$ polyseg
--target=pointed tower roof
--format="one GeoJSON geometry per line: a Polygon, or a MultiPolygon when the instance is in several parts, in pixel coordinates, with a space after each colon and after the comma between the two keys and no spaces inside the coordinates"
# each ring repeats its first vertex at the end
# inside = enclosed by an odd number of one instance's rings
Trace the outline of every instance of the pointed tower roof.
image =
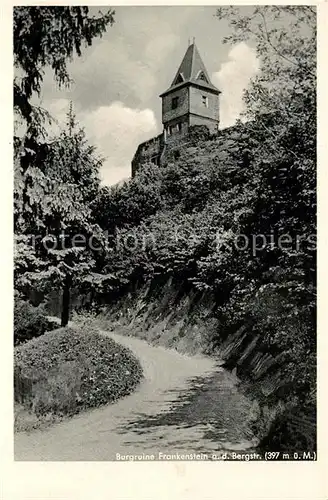
{"type": "Polygon", "coordinates": [[[162,94],[163,95],[172,90],[187,83],[191,83],[219,93],[220,91],[211,83],[210,78],[195,43],[188,46],[188,48],[177,72],[169,89],[162,94]]]}

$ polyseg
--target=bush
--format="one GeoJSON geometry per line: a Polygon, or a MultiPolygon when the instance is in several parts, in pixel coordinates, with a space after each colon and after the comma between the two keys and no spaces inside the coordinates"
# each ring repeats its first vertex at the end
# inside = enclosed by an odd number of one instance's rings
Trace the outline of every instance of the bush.
{"type": "Polygon", "coordinates": [[[209,128],[205,125],[195,125],[190,127],[189,132],[190,141],[197,144],[200,141],[208,141],[211,135],[209,128]]]}
{"type": "Polygon", "coordinates": [[[83,329],[64,328],[50,332],[23,345],[16,347],[14,355],[15,368],[14,373],[14,393],[15,401],[42,419],[46,416],[53,415],[62,416],[75,414],[84,409],[95,407],[114,401],[132,392],[141,380],[142,376],[142,370],[138,361],[129,350],[121,346],[109,338],[89,329],[83,329]]]}
{"type": "Polygon", "coordinates": [[[14,305],[14,344],[17,345],[33,338],[38,337],[48,331],[52,330],[57,327],[56,323],[49,320],[46,316],[46,312],[43,305],[41,303],[39,306],[35,307],[30,303],[21,299],[16,299],[14,305]]]}

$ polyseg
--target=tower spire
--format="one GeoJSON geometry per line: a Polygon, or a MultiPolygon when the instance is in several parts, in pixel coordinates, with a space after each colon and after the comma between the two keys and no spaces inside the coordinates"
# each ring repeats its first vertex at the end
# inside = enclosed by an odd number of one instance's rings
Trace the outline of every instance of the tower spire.
{"type": "Polygon", "coordinates": [[[195,44],[195,37],[192,37],[193,42],[194,43],[190,44],[190,37],[188,42],[189,44],[188,48],[176,74],[171,84],[170,89],[176,85],[185,82],[196,82],[200,85],[204,86],[218,92],[218,89],[210,82],[210,77],[198,51],[197,47],[195,44]],[[202,80],[199,79],[200,75],[203,75],[202,80]]]}

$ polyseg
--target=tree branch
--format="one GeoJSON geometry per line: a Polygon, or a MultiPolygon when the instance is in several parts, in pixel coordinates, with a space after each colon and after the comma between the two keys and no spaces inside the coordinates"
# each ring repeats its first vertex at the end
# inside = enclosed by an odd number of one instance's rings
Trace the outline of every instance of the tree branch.
{"type": "MultiPolygon", "coordinates": [[[[270,39],[270,38],[267,27],[265,16],[261,10],[258,10],[258,12],[262,18],[266,36],[266,39],[271,48],[275,51],[277,55],[285,60],[290,63],[295,65],[299,67],[304,67],[300,62],[290,59],[285,56],[280,52],[278,50],[273,44],[270,39]]],[[[315,77],[317,76],[311,72],[313,71],[308,70],[308,73],[315,77]]]]}

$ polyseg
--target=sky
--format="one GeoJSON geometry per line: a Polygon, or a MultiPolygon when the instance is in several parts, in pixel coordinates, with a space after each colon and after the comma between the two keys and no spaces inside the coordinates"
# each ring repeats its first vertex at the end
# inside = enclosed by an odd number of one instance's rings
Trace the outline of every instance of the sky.
{"type": "MultiPolygon", "coordinates": [[[[94,40],[92,46],[85,49],[81,57],[77,57],[67,66],[73,82],[69,89],[58,89],[51,72],[46,70],[40,102],[60,124],[64,122],[70,100],[79,121],[86,131],[88,139],[105,159],[101,172],[102,183],[106,185],[114,184],[130,177],[131,161],[139,143],[162,132],[161,115],[161,100],[158,95],[169,87],[188,47],[188,39],[195,37],[196,44],[213,83],[221,90],[220,127],[224,128],[233,124],[243,110],[242,93],[259,69],[259,62],[253,49],[243,42],[233,46],[223,43],[223,38],[229,34],[228,23],[215,17],[216,7],[209,6],[203,7],[124,6],[115,8],[115,23],[101,38],[94,40]]],[[[92,14],[106,7],[91,7],[92,14]]]]}

